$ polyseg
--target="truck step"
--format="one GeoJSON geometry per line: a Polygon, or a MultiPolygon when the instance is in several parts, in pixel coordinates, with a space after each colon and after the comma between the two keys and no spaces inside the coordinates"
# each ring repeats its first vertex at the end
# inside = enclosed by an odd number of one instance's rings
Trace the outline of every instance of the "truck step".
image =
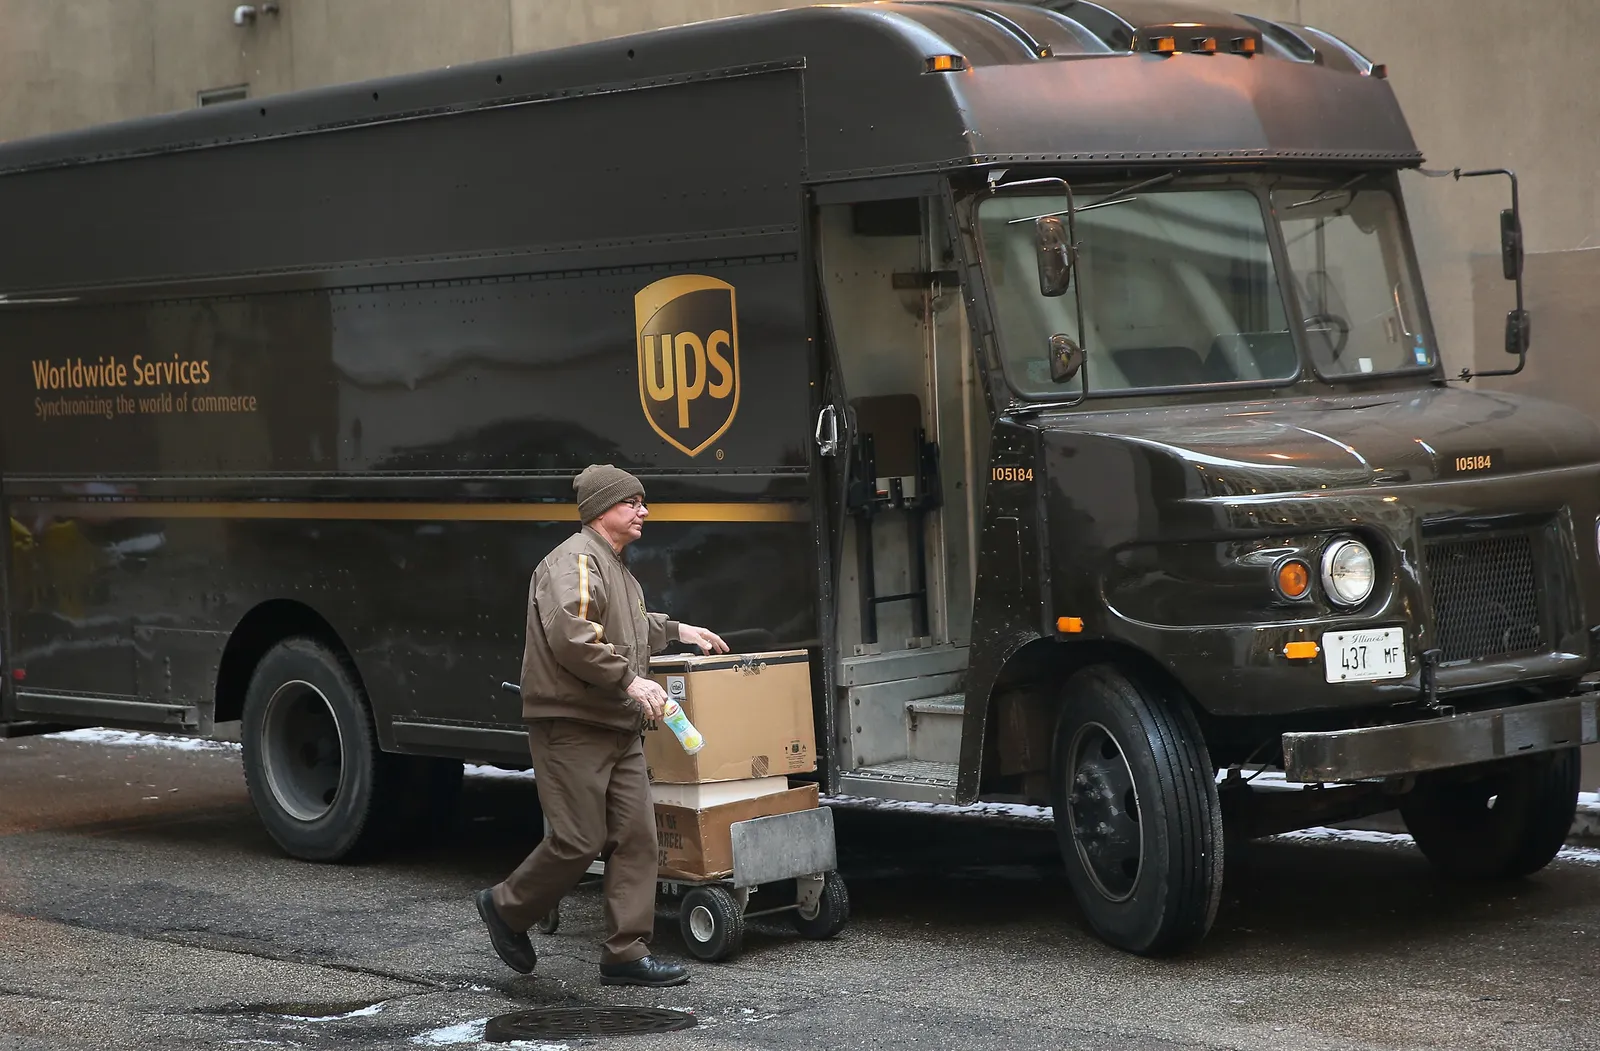
{"type": "Polygon", "coordinates": [[[845,658],[841,662],[841,685],[849,687],[866,685],[900,679],[911,679],[962,672],[967,669],[968,647],[945,645],[845,658]]]}
{"type": "Polygon", "coordinates": [[[957,764],[911,759],[902,759],[859,768],[843,775],[840,782],[840,794],[871,799],[889,799],[920,802],[949,803],[954,801],[958,769],[957,764]]]}
{"type": "Polygon", "coordinates": [[[857,769],[847,776],[889,781],[916,782],[954,786],[957,778],[957,764],[905,759],[857,769]]]}
{"type": "Polygon", "coordinates": [[[953,764],[959,760],[965,710],[964,698],[958,694],[948,694],[909,701],[905,706],[908,759],[953,764]]]}

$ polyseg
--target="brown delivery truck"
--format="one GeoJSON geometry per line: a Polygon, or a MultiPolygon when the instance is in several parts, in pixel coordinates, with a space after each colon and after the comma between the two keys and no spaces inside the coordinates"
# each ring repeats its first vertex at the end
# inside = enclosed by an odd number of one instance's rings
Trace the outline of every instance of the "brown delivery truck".
{"type": "MultiPolygon", "coordinates": [[[[1162,0],[1025,5],[959,0],[826,6],[741,17],[429,73],[232,103],[0,146],[0,498],[8,519],[0,709],[11,733],[75,724],[203,733],[239,719],[252,798],[275,839],[294,856],[334,860],[374,847],[397,820],[446,810],[463,762],[526,762],[517,702],[497,687],[518,658],[527,573],[576,523],[569,478],[592,461],[623,465],[647,482],[653,517],[632,566],[662,608],[722,629],[740,652],[807,651],[823,793],[948,804],[997,799],[1053,805],[1069,880],[1089,922],[1109,942],[1140,954],[1180,950],[1205,936],[1221,895],[1225,825],[1250,836],[1398,807],[1430,860],[1456,876],[1521,877],[1552,859],[1573,816],[1578,746],[1597,737],[1588,677],[1600,658],[1600,428],[1576,413],[1444,373],[1397,178],[1423,162],[1381,66],[1317,30],[1162,0]],[[1322,790],[1266,794],[1237,774],[1263,765],[1322,790]]],[[[1503,222],[1507,278],[1521,288],[1519,222],[1514,200],[1503,222]]],[[[1520,310],[1508,320],[1506,371],[1521,367],[1530,329],[1520,310]]]]}

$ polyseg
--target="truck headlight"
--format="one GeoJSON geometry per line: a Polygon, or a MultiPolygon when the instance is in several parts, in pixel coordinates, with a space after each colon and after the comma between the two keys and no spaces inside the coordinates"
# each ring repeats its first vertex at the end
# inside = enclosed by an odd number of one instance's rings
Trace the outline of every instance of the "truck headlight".
{"type": "Polygon", "coordinates": [[[1321,580],[1328,595],[1336,604],[1351,607],[1361,604],[1372,594],[1375,583],[1375,562],[1369,549],[1362,542],[1352,539],[1340,539],[1329,545],[1323,554],[1321,562],[1321,580]]]}

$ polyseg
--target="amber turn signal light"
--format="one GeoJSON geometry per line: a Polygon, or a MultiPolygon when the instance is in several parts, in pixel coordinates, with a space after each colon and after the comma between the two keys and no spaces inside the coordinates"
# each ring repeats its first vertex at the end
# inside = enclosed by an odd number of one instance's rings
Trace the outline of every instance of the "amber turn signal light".
{"type": "Polygon", "coordinates": [[[1320,653],[1320,648],[1317,642],[1313,641],[1288,642],[1284,648],[1284,656],[1289,659],[1315,659],[1320,653]]]}
{"type": "Polygon", "coordinates": [[[1069,634],[1081,633],[1084,628],[1083,619],[1075,617],[1067,617],[1063,616],[1058,618],[1056,625],[1058,632],[1069,634]]]}
{"type": "Polygon", "coordinates": [[[925,73],[962,71],[968,68],[968,63],[964,56],[957,54],[933,55],[926,60],[925,73]]]}
{"type": "Polygon", "coordinates": [[[1297,559],[1290,559],[1281,564],[1277,569],[1276,586],[1282,596],[1289,599],[1302,599],[1309,593],[1311,582],[1310,568],[1307,563],[1297,559]]]}

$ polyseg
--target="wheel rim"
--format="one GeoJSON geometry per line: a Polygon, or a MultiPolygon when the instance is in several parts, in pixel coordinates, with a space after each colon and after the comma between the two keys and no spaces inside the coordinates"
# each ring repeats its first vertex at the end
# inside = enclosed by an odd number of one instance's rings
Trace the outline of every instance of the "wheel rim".
{"type": "Polygon", "coordinates": [[[715,933],[715,919],[710,909],[703,905],[696,905],[689,912],[689,924],[690,932],[697,941],[702,943],[709,942],[715,933]]]}
{"type": "Polygon", "coordinates": [[[321,691],[307,682],[296,680],[281,685],[267,702],[263,727],[263,757],[268,787],[279,807],[293,819],[311,823],[328,814],[343,789],[343,736],[329,701],[321,691]]]}
{"type": "Polygon", "coordinates": [[[1113,902],[1123,902],[1133,895],[1142,867],[1141,809],[1132,771],[1113,733],[1099,723],[1088,723],[1076,730],[1069,748],[1070,762],[1066,772],[1069,829],[1084,871],[1101,895],[1113,902]]]}

